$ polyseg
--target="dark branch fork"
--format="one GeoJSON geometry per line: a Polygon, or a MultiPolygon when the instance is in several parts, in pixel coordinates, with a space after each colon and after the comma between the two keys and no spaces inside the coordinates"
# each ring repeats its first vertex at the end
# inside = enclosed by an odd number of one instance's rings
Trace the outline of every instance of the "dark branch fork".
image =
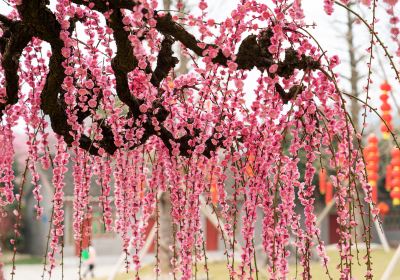
{"type": "MultiPolygon", "coordinates": [[[[61,52],[64,45],[60,37],[61,27],[55,16],[47,6],[47,0],[25,0],[17,7],[21,17],[21,21],[13,21],[0,14],[0,23],[3,30],[3,35],[0,39],[1,62],[4,70],[7,99],[5,103],[0,103],[0,118],[6,106],[18,103],[18,63],[23,50],[29,43],[34,36],[51,44],[52,54],[49,63],[49,70],[41,97],[41,110],[50,117],[51,125],[55,133],[62,135],[67,143],[71,145],[74,140],[70,133],[72,129],[67,120],[66,110],[62,95],[62,83],[66,76],[62,66],[66,61],[61,52]]],[[[179,144],[180,154],[189,157],[194,148],[188,144],[201,134],[197,131],[192,135],[188,133],[177,139],[163,124],[169,113],[160,100],[154,102],[152,109],[145,113],[140,112],[139,108],[145,101],[137,98],[131,94],[128,84],[128,73],[139,66],[128,37],[130,33],[124,29],[121,9],[127,9],[132,10],[136,4],[129,0],[116,0],[106,3],[100,0],[92,0],[94,10],[103,13],[113,10],[106,24],[112,29],[117,48],[117,52],[111,64],[116,80],[116,90],[118,97],[129,109],[130,115],[136,119],[145,119],[141,125],[145,132],[139,142],[131,146],[132,149],[146,142],[151,136],[157,135],[171,152],[174,144],[179,144]],[[152,123],[152,118],[156,118],[160,125],[160,129],[156,130],[152,123]]],[[[205,50],[218,47],[209,44],[201,48],[198,40],[181,26],[173,20],[171,14],[159,14],[157,12],[153,15],[156,20],[156,29],[164,36],[158,56],[156,66],[154,70],[147,68],[146,72],[151,74],[151,84],[157,88],[179,61],[173,56],[172,45],[178,41],[199,56],[204,56],[205,50]]],[[[268,29],[258,35],[250,35],[244,39],[236,55],[236,62],[239,70],[248,70],[255,67],[262,71],[267,71],[274,62],[272,56],[268,51],[272,31],[268,29]]],[[[278,64],[277,74],[268,73],[272,76],[288,77],[293,74],[296,69],[303,70],[314,70],[319,68],[319,63],[311,58],[304,55],[298,57],[297,52],[290,48],[286,53],[286,59],[278,64]]],[[[112,130],[103,122],[99,122],[103,136],[102,140],[93,142],[87,135],[81,135],[79,146],[94,155],[98,155],[98,149],[101,148],[111,155],[119,148],[115,145],[112,130]]],[[[205,143],[204,156],[210,157],[212,152],[222,145],[223,139],[214,139],[212,135],[205,143]]],[[[277,83],[275,88],[285,103],[292,98],[291,93],[298,90],[291,90],[287,92],[277,83]]],[[[212,59],[214,63],[225,66],[231,58],[225,57],[220,49],[217,56],[212,59]]],[[[88,6],[90,2],[83,0],[71,0],[75,4],[88,6]]],[[[71,20],[70,34],[75,28],[75,20],[71,20]]],[[[81,114],[79,119],[81,123],[88,114],[81,114]]]]}

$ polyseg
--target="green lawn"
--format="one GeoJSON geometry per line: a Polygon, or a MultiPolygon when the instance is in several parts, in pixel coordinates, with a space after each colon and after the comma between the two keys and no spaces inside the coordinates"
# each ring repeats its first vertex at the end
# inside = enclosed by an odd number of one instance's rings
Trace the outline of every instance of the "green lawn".
{"type": "MultiPolygon", "coordinates": [[[[32,264],[39,264],[43,263],[43,257],[35,256],[24,254],[17,253],[15,259],[15,263],[16,265],[21,264],[19,265],[32,264]]],[[[12,262],[13,254],[10,252],[4,252],[3,254],[2,261],[6,264],[4,265],[8,265],[12,264],[12,262]]]]}
{"type": "MultiPolygon", "coordinates": [[[[372,251],[373,259],[373,263],[374,279],[379,279],[383,273],[394,252],[386,253],[380,249],[376,249],[372,251]]],[[[224,262],[217,262],[209,264],[209,279],[214,280],[222,280],[229,279],[227,270],[224,262]]],[[[330,274],[333,279],[339,279],[339,271],[336,267],[339,263],[339,257],[337,252],[333,251],[329,251],[328,254],[330,258],[329,271],[330,274]]],[[[324,268],[320,263],[316,262],[312,264],[311,270],[313,278],[318,280],[329,279],[325,272],[324,268]]],[[[145,279],[155,279],[153,272],[153,267],[147,266],[140,271],[140,275],[145,279]]],[[[364,279],[363,276],[365,273],[365,266],[359,266],[355,264],[353,268],[353,274],[356,279],[364,279]]],[[[400,280],[400,263],[398,264],[392,275],[392,280],[400,280]]],[[[118,276],[116,280],[125,280],[132,279],[132,274],[123,273],[118,276]]],[[[198,279],[206,279],[204,271],[201,268],[198,274],[198,279]]],[[[290,266],[291,279],[295,277],[296,266],[290,266]]],[[[264,272],[260,272],[258,279],[268,279],[267,275],[264,272]]],[[[298,267],[299,271],[296,279],[302,279],[301,274],[301,267],[298,267]]],[[[365,251],[360,251],[360,263],[362,260],[362,256],[365,251]]],[[[100,278],[97,280],[103,280],[107,278],[100,278]]]]}
{"type": "MultiPolygon", "coordinates": [[[[380,249],[376,249],[372,251],[372,262],[373,267],[374,279],[380,279],[386,267],[394,253],[394,249],[390,253],[386,253],[380,249]]],[[[340,279],[340,275],[337,266],[339,263],[339,254],[334,251],[329,251],[328,254],[330,258],[329,271],[333,279],[340,279]]],[[[365,255],[365,251],[360,251],[360,258],[361,266],[355,264],[353,267],[353,274],[356,279],[364,279],[365,271],[365,265],[362,263],[363,259],[362,257],[365,255]]],[[[329,279],[325,272],[324,267],[319,263],[314,263],[311,268],[313,277],[315,279],[329,279]]],[[[395,280],[399,280],[400,270],[400,263],[396,268],[392,275],[391,279],[395,280]]],[[[355,258],[353,262],[358,262],[355,258]]],[[[302,277],[297,277],[300,279],[302,277]]]]}

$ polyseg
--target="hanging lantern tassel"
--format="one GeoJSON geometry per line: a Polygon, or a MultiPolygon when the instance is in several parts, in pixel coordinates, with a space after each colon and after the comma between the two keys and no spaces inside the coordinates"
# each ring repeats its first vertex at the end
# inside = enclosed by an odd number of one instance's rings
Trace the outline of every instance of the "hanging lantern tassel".
{"type": "Polygon", "coordinates": [[[382,121],[381,127],[381,131],[384,139],[386,140],[390,138],[390,132],[392,129],[392,120],[391,111],[392,109],[388,101],[389,97],[388,92],[392,91],[391,90],[391,86],[385,81],[381,86],[380,88],[381,90],[381,94],[380,98],[382,102],[381,107],[381,116],[384,121],[385,122],[382,121]]]}

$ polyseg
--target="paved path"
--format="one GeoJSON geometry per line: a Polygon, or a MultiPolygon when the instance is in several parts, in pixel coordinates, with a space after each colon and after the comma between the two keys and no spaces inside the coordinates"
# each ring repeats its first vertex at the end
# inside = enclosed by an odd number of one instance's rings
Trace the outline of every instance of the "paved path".
{"type": "MultiPolygon", "coordinates": [[[[17,265],[16,273],[13,280],[42,280],[41,276],[43,271],[43,264],[37,264],[35,265],[17,265]]],[[[105,256],[96,256],[95,277],[107,277],[111,271],[112,271],[120,256],[119,255],[105,256]]],[[[66,257],[64,260],[64,280],[79,280],[78,272],[79,264],[79,259],[76,257],[66,257]]],[[[52,272],[51,279],[48,273],[45,274],[44,280],[61,280],[61,267],[57,266],[52,272]]],[[[208,262],[225,260],[225,257],[219,252],[210,252],[208,255],[208,262]]],[[[142,267],[154,261],[154,255],[149,254],[145,256],[142,262],[142,267]]],[[[4,270],[5,272],[5,279],[7,280],[11,279],[11,266],[6,266],[4,270]]],[[[153,280],[154,277],[147,278],[143,277],[144,280],[153,280]]],[[[82,274],[86,267],[82,265],[82,274]]],[[[124,267],[120,267],[120,271],[124,272],[124,267]]]]}
{"type": "MultiPolygon", "coordinates": [[[[41,277],[43,269],[43,265],[17,265],[16,273],[13,280],[41,280],[41,277]]],[[[107,276],[120,256],[114,255],[116,256],[98,256],[96,260],[95,277],[102,277],[107,276]]],[[[79,259],[73,257],[69,257],[64,259],[64,280],[70,280],[79,279],[78,275],[79,259]]],[[[53,279],[51,280],[58,280],[62,279],[61,274],[61,267],[57,266],[53,271],[50,279],[48,273],[45,275],[45,280],[53,279]]],[[[5,274],[6,280],[11,279],[11,266],[5,266],[5,274]]],[[[82,270],[83,272],[86,266],[82,266],[82,270]]]]}

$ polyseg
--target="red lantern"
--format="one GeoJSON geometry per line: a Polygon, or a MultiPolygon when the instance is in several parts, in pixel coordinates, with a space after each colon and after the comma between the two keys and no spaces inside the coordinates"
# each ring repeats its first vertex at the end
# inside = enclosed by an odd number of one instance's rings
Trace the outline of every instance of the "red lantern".
{"type": "Polygon", "coordinates": [[[395,147],[392,151],[392,157],[398,160],[399,160],[399,164],[400,162],[400,150],[396,148],[395,147]]]}
{"type": "Polygon", "coordinates": [[[372,190],[372,201],[377,204],[378,197],[377,184],[379,177],[378,173],[379,167],[379,158],[378,139],[375,135],[371,135],[368,139],[368,143],[366,148],[364,150],[364,154],[365,160],[367,164],[366,168],[368,177],[368,181],[371,186],[372,190]]]}
{"type": "MultiPolygon", "coordinates": [[[[391,181],[391,189],[393,189],[393,187],[400,186],[400,178],[396,176],[396,178],[394,175],[391,181]]],[[[399,167],[395,167],[396,169],[399,167]]]]}
{"type": "Polygon", "coordinates": [[[327,182],[326,185],[326,187],[325,202],[327,206],[332,200],[333,198],[333,186],[331,182],[327,182]]]}
{"type": "Polygon", "coordinates": [[[251,152],[248,157],[247,164],[246,162],[245,172],[248,177],[253,177],[254,175],[253,167],[254,165],[255,157],[251,152]]]}
{"type": "Polygon", "coordinates": [[[382,117],[385,121],[387,124],[391,123],[392,119],[392,116],[390,115],[383,115],[382,117]]]}
{"type": "Polygon", "coordinates": [[[389,96],[387,95],[381,95],[380,98],[382,102],[384,102],[388,100],[389,96]]]}
{"type": "MultiPolygon", "coordinates": [[[[371,144],[376,144],[378,143],[378,139],[375,134],[371,134],[369,138],[368,137],[368,142],[371,144]]],[[[377,146],[375,145],[371,145],[370,148],[373,149],[377,148],[377,146]]],[[[375,149],[374,151],[376,151],[375,149]]]]}
{"type": "Polygon", "coordinates": [[[398,186],[397,186],[393,188],[390,194],[393,200],[393,205],[395,206],[399,206],[400,204],[400,187],[398,186]]]}
{"type": "Polygon", "coordinates": [[[378,204],[378,208],[381,216],[384,217],[389,213],[390,209],[389,204],[388,206],[385,202],[381,202],[378,204]]]}
{"type": "Polygon", "coordinates": [[[391,91],[391,87],[386,81],[381,85],[380,90],[381,88],[381,94],[380,98],[382,102],[381,107],[381,116],[383,120],[382,122],[381,129],[382,134],[384,139],[389,139],[390,135],[390,131],[392,130],[392,122],[391,124],[392,119],[391,112],[392,108],[388,102],[389,97],[387,92],[391,91]]]}
{"type": "Polygon", "coordinates": [[[212,203],[215,205],[217,205],[218,201],[218,197],[217,184],[215,179],[212,179],[210,190],[212,203]]]}
{"type": "Polygon", "coordinates": [[[368,178],[371,184],[371,181],[376,182],[377,182],[378,178],[378,174],[375,172],[370,172],[372,173],[368,175],[368,178]]]}
{"type": "Polygon", "coordinates": [[[381,106],[381,110],[384,111],[390,111],[391,109],[391,107],[389,103],[383,103],[381,106]]]}
{"type": "Polygon", "coordinates": [[[210,190],[209,188],[211,201],[215,206],[218,204],[218,197],[217,181],[217,177],[215,173],[214,172],[214,168],[213,168],[209,165],[202,167],[206,174],[205,178],[210,184],[210,190]]]}
{"type": "Polygon", "coordinates": [[[390,163],[391,169],[390,176],[388,179],[388,173],[386,180],[390,180],[390,197],[391,195],[393,205],[396,206],[400,205],[400,152],[397,148],[393,148],[392,153],[391,152],[392,156],[391,165],[390,163]]]}
{"type": "MultiPolygon", "coordinates": [[[[374,170],[372,171],[378,170],[379,164],[378,162],[379,158],[375,157],[373,153],[371,157],[371,153],[370,156],[366,156],[366,158],[368,157],[369,162],[367,164],[367,170],[374,170]]],[[[376,173],[371,173],[371,177],[372,176],[376,173]]]]}
{"type": "Polygon", "coordinates": [[[380,89],[383,91],[387,91],[385,92],[391,91],[391,87],[387,82],[386,80],[380,87],[380,89]]]}
{"type": "Polygon", "coordinates": [[[391,177],[392,175],[391,180],[393,180],[393,178],[398,178],[399,182],[400,180],[400,170],[398,168],[395,170],[393,170],[392,165],[392,164],[390,165],[392,170],[391,171],[391,175],[390,173],[391,177]]]}

